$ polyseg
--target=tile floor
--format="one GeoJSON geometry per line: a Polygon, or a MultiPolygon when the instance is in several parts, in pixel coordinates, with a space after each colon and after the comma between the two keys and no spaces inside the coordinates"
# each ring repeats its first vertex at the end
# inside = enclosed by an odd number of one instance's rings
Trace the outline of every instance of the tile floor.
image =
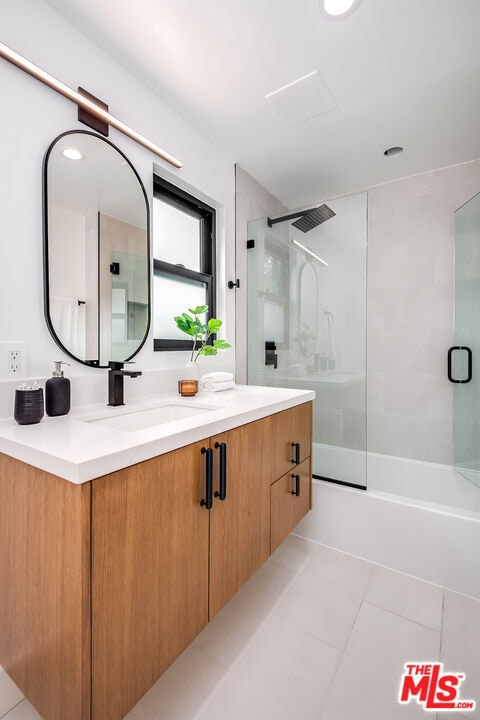
{"type": "MultiPolygon", "coordinates": [[[[291,534],[260,570],[206,628],[129,713],[126,720],[308,720],[447,720],[480,720],[480,602],[302,539],[291,534]],[[396,701],[404,662],[442,660],[447,671],[467,673],[459,696],[477,701],[478,708],[473,712],[431,713],[414,702],[402,706],[396,701]]],[[[6,674],[0,671],[0,719],[5,720],[42,720],[6,674]]]]}

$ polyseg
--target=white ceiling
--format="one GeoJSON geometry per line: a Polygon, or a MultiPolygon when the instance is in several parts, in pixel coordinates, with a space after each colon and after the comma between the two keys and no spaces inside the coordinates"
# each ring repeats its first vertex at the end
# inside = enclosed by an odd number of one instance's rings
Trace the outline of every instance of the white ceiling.
{"type": "Polygon", "coordinates": [[[318,9],[318,0],[112,0],[49,0],[50,5],[109,53],[226,152],[289,207],[295,207],[401,177],[480,157],[480,0],[361,0],[355,12],[341,20],[327,20],[318,9]],[[264,99],[266,94],[316,70],[336,107],[293,126],[276,109],[277,103],[264,99]],[[384,158],[383,151],[391,145],[402,145],[406,150],[399,156],[384,158]]]}

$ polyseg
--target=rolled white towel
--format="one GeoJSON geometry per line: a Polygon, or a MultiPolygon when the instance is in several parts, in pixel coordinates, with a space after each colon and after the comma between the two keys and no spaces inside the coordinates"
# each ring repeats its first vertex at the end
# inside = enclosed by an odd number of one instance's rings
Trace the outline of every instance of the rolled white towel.
{"type": "Polygon", "coordinates": [[[207,392],[216,392],[230,389],[235,387],[235,382],[232,380],[226,380],[228,381],[219,382],[201,383],[200,388],[207,392]]]}
{"type": "Polygon", "coordinates": [[[230,381],[234,379],[233,373],[228,372],[212,372],[203,374],[200,379],[201,383],[220,382],[230,381]]]}

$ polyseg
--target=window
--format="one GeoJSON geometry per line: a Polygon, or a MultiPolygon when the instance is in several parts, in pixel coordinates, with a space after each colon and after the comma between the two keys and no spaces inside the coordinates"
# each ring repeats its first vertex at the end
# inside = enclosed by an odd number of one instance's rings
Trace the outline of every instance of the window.
{"type": "Polygon", "coordinates": [[[189,350],[192,342],[174,325],[173,317],[199,305],[209,305],[208,319],[215,315],[215,210],[191,195],[154,175],[153,221],[152,225],[153,247],[153,312],[154,350],[189,350]]]}

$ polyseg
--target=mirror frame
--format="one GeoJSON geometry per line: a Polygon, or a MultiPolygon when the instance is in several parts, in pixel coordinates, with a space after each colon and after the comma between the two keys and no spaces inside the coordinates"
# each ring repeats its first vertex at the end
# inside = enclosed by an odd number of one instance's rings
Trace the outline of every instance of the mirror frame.
{"type": "Polygon", "coordinates": [[[137,349],[122,362],[130,361],[141,349],[144,345],[150,332],[152,311],[151,306],[151,246],[150,223],[150,207],[147,194],[143,183],[137,171],[127,156],[115,145],[103,136],[93,132],[79,129],[74,129],[60,134],[53,140],[48,148],[43,160],[42,181],[43,264],[44,294],[44,317],[49,331],[57,345],[71,358],[89,367],[96,367],[105,370],[109,365],[101,365],[99,361],[89,361],[83,360],[74,355],[71,351],[67,350],[58,336],[53,326],[50,315],[49,259],[48,226],[48,163],[51,153],[58,141],[69,135],[76,134],[90,135],[97,138],[110,146],[125,160],[136,177],[144,197],[146,210],[146,231],[147,289],[148,299],[146,332],[137,349]]]}

